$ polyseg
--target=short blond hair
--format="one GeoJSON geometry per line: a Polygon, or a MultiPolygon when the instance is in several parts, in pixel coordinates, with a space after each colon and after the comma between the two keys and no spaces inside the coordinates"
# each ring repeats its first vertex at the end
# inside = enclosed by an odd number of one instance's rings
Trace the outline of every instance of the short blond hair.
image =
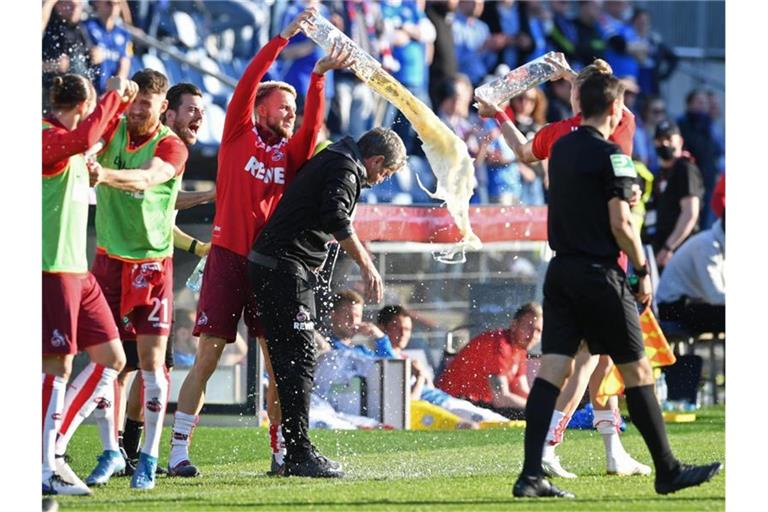
{"type": "Polygon", "coordinates": [[[275,90],[282,90],[287,92],[297,98],[297,93],[295,88],[287,82],[279,81],[267,81],[259,83],[256,96],[254,103],[254,107],[259,105],[263,100],[275,90]]]}
{"type": "Polygon", "coordinates": [[[576,78],[576,82],[577,86],[581,84],[593,75],[611,75],[613,71],[610,65],[604,59],[595,59],[591,64],[583,68],[578,74],[576,78]]]}

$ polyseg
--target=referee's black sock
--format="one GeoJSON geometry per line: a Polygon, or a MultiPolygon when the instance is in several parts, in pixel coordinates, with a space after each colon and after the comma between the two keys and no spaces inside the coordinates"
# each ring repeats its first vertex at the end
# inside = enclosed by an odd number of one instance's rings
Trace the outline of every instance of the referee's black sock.
{"type": "Polygon", "coordinates": [[[524,444],[524,461],[522,475],[539,476],[542,471],[541,465],[542,453],[546,436],[557,399],[561,390],[551,383],[538,377],[534,382],[526,403],[525,414],[526,424],[524,444]]]}
{"type": "Polygon", "coordinates": [[[662,480],[673,474],[679,463],[671,451],[666,433],[662,414],[654,392],[654,385],[647,385],[627,388],[625,392],[628,410],[632,421],[638,428],[652,456],[656,470],[656,478],[662,480]]]}
{"type": "Polygon", "coordinates": [[[125,429],[123,435],[123,446],[129,459],[134,459],[138,458],[138,454],[139,444],[144,427],[143,421],[136,421],[126,417],[125,429]]]}

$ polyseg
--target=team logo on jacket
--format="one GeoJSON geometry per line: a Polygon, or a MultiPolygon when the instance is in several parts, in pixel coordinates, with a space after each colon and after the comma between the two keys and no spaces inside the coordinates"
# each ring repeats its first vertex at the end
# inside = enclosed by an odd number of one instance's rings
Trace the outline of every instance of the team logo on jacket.
{"type": "Polygon", "coordinates": [[[284,153],[278,150],[275,150],[272,154],[271,158],[273,162],[281,161],[284,157],[284,153]]]}
{"type": "Polygon", "coordinates": [[[203,326],[208,324],[208,320],[207,316],[205,312],[201,312],[197,321],[197,325],[203,326]]]}
{"type": "Polygon", "coordinates": [[[65,337],[62,335],[58,329],[54,329],[50,340],[52,347],[61,347],[65,345],[66,341],[65,337]]]}
{"type": "Polygon", "coordinates": [[[314,322],[311,321],[311,313],[307,308],[303,306],[299,306],[293,325],[294,330],[314,330],[314,322]]]}

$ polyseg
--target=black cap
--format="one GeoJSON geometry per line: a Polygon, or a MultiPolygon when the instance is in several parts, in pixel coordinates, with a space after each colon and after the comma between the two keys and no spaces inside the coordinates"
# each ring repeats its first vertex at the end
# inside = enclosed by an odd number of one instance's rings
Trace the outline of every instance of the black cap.
{"type": "Polygon", "coordinates": [[[675,134],[680,134],[680,131],[677,125],[673,121],[665,120],[657,125],[655,132],[654,138],[656,139],[669,137],[675,134]]]}

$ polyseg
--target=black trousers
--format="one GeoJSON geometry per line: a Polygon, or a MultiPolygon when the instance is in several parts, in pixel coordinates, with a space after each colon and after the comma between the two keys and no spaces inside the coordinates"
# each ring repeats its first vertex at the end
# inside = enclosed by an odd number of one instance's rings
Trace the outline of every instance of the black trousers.
{"type": "Polygon", "coordinates": [[[308,426],[310,395],[314,381],[315,352],[314,333],[316,318],[313,284],[298,276],[278,269],[272,269],[249,262],[249,276],[256,299],[258,314],[266,333],[269,355],[275,376],[282,415],[282,426],[287,452],[287,461],[298,462],[307,457],[312,448],[308,435],[308,426]]]}

